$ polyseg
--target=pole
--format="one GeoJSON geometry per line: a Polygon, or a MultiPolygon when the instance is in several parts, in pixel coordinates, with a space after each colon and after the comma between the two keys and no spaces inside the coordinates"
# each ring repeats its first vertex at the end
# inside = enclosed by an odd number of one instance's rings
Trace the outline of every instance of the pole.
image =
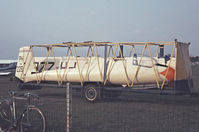
{"type": "Polygon", "coordinates": [[[103,81],[105,82],[107,71],[107,45],[105,45],[104,54],[104,74],[103,81]]]}
{"type": "Polygon", "coordinates": [[[66,132],[72,132],[72,93],[70,89],[70,83],[67,83],[66,88],[66,132]]]}

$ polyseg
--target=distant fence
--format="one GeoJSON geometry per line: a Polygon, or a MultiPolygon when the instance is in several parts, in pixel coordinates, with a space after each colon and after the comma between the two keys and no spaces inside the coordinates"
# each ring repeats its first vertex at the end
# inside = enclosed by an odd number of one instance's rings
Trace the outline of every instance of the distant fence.
{"type": "Polygon", "coordinates": [[[173,132],[179,131],[180,132],[188,132],[186,131],[197,132],[199,129],[199,118],[198,114],[199,110],[199,99],[185,96],[158,95],[142,93],[135,93],[127,91],[123,91],[122,96],[114,97],[115,96],[105,98],[99,102],[93,103],[89,103],[81,98],[79,97],[73,96],[72,107],[72,131],[75,132],[112,132],[110,131],[119,132],[166,132],[168,131],[173,132]]]}

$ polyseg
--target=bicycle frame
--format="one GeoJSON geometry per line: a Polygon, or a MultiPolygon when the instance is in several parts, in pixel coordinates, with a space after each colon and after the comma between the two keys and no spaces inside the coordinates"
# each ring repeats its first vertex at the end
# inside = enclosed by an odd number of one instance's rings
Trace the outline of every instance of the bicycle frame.
{"type": "MultiPolygon", "coordinates": [[[[18,122],[17,117],[17,111],[16,104],[16,100],[28,100],[25,98],[21,97],[17,97],[13,94],[15,93],[11,93],[10,109],[11,111],[12,117],[11,121],[11,125],[12,127],[16,127],[18,122]]],[[[29,104],[31,102],[28,102],[28,106],[29,104]]],[[[26,110],[26,107],[25,108],[26,110]]]]}
{"type": "Polygon", "coordinates": [[[10,115],[11,116],[7,116],[5,113],[6,118],[4,119],[10,123],[8,131],[13,129],[17,129],[19,125],[20,126],[20,130],[24,131],[22,129],[30,126],[35,128],[39,130],[40,130],[38,126],[35,127],[34,125],[32,126],[32,122],[31,119],[29,119],[32,114],[31,115],[31,111],[35,111],[39,113],[39,117],[40,115],[42,118],[43,125],[41,126],[42,128],[41,130],[44,132],[45,130],[45,118],[41,110],[35,106],[33,105],[31,105],[31,96],[38,98],[40,98],[37,95],[29,93],[25,93],[24,96],[24,97],[17,96],[15,92],[9,92],[10,97],[7,99],[3,99],[3,102],[5,102],[7,106],[8,109],[10,109],[10,111],[8,115],[10,115]],[[19,117],[18,118],[17,113],[16,100],[26,100],[28,104],[24,105],[24,109],[22,113],[21,113],[19,117]]]}
{"type": "Polygon", "coordinates": [[[27,110],[29,111],[30,106],[31,107],[36,107],[33,105],[31,105],[30,96],[26,97],[28,98],[22,97],[18,97],[13,94],[15,93],[10,93],[11,95],[9,103],[10,102],[9,106],[10,104],[11,115],[12,119],[11,120],[11,125],[12,127],[16,127],[21,119],[22,118],[22,114],[18,120],[17,115],[17,111],[16,104],[16,100],[27,100],[28,104],[27,102],[27,105],[25,105],[23,112],[27,110]]]}
{"type": "Polygon", "coordinates": [[[16,101],[14,97],[14,95],[11,99],[10,110],[11,108],[12,120],[11,118],[12,122],[12,126],[16,127],[17,126],[17,122],[16,111],[16,101]]]}

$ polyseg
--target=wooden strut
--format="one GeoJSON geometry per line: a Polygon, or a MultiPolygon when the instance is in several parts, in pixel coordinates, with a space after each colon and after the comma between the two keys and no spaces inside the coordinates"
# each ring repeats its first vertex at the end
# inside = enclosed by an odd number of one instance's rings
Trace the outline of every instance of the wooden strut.
{"type": "MultiPolygon", "coordinates": [[[[44,72],[46,68],[48,63],[49,55],[51,53],[54,60],[55,68],[56,71],[58,84],[61,85],[64,80],[64,78],[67,74],[67,70],[70,59],[74,51],[74,54],[77,64],[80,80],[82,87],[84,81],[87,80],[89,81],[89,71],[92,61],[93,57],[96,56],[98,67],[100,79],[104,84],[105,85],[110,77],[111,72],[113,67],[114,67],[115,59],[121,60],[124,68],[126,84],[129,86],[133,87],[135,81],[138,75],[139,71],[141,67],[142,59],[143,59],[145,50],[148,50],[148,53],[151,60],[153,70],[154,70],[157,87],[160,88],[160,87],[157,70],[154,63],[150,48],[151,45],[156,46],[158,47],[156,50],[155,57],[158,57],[158,53],[159,49],[159,45],[175,45],[175,43],[173,42],[161,42],[158,44],[154,42],[149,42],[141,43],[137,42],[133,43],[132,42],[116,43],[109,43],[108,44],[109,48],[107,58],[110,57],[111,52],[112,50],[112,57],[108,60],[110,61],[111,60],[107,68],[106,77],[105,74],[103,79],[103,77],[101,68],[100,63],[100,59],[98,55],[97,45],[98,46],[105,46],[106,43],[98,43],[93,42],[88,44],[84,43],[80,43],[60,44],[38,45],[31,45],[25,60],[23,59],[24,66],[23,67],[22,74],[20,75],[20,79],[24,78],[25,74],[24,73],[27,66],[24,64],[26,64],[30,53],[32,49],[33,51],[33,47],[47,47],[48,51],[46,55],[46,57],[44,67],[41,72],[38,72],[37,69],[35,61],[34,53],[32,50],[32,57],[29,63],[33,62],[33,65],[36,72],[35,73],[38,85],[42,80],[44,76],[44,72]],[[126,61],[119,46],[120,46],[121,45],[131,46],[129,57],[133,54],[133,49],[135,54],[137,54],[136,51],[135,46],[144,46],[134,77],[132,79],[129,79],[129,74],[128,76],[126,61]],[[66,58],[66,64],[63,75],[61,77],[61,73],[59,73],[58,68],[56,64],[56,60],[55,55],[53,49],[55,47],[62,47],[60,46],[67,47],[66,58]],[[83,77],[80,67],[79,59],[78,59],[76,51],[76,47],[80,46],[81,45],[85,46],[89,46],[89,47],[87,54],[87,58],[88,56],[89,58],[88,66],[86,70],[86,75],[83,77]],[[116,58],[116,53],[118,50],[118,46],[119,48],[119,53],[121,54],[121,58],[116,58]],[[95,50],[95,54],[94,56],[94,52],[95,50]],[[115,47],[115,49],[112,48],[115,47]]],[[[167,68],[166,74],[161,86],[161,89],[163,89],[168,73],[169,68],[167,68]]],[[[171,55],[168,67],[170,67],[172,58],[175,47],[172,50],[172,55],[171,55]]],[[[176,78],[176,74],[175,72],[175,76],[176,78]]]]}
{"type": "MultiPolygon", "coordinates": [[[[161,86],[161,91],[163,88],[166,80],[166,76],[167,77],[170,66],[172,59],[175,47],[174,45],[172,51],[172,52],[169,63],[168,67],[166,71],[165,77],[161,86]]],[[[175,71],[176,71],[176,70],[175,69],[175,71]]]]}
{"type": "Polygon", "coordinates": [[[91,54],[89,58],[88,66],[86,72],[85,79],[86,81],[86,79],[89,80],[88,71],[90,67],[90,65],[92,61],[93,54],[93,50],[94,46],[93,49],[91,46],[91,54]]]}
{"type": "Polygon", "coordinates": [[[91,46],[89,46],[87,53],[87,57],[89,57],[90,49],[91,51],[91,46]]]}
{"type": "Polygon", "coordinates": [[[50,44],[34,44],[30,46],[39,47],[50,47],[48,46],[53,47],[69,47],[73,45],[78,46],[87,46],[91,45],[89,46],[96,44],[98,46],[103,46],[107,44],[112,45],[116,45],[120,44],[124,45],[128,45],[131,46],[129,45],[143,46],[147,43],[150,45],[175,45],[175,42],[171,41],[165,41],[160,42],[91,42],[86,43],[82,42],[78,43],[73,42],[71,43],[66,43],[50,44]]]}
{"type": "MultiPolygon", "coordinates": [[[[34,52],[32,52],[33,64],[35,71],[36,75],[35,73],[37,81],[37,84],[41,83],[39,81],[39,77],[37,76],[39,76],[37,72],[36,63],[35,61],[34,52]]],[[[31,46],[31,48],[32,48],[32,47],[31,46]]]]}
{"type": "Polygon", "coordinates": [[[106,84],[110,75],[110,73],[113,67],[112,68],[112,63],[113,65],[115,55],[118,48],[118,45],[116,45],[115,50],[113,54],[113,58],[112,56],[111,60],[112,58],[110,66],[108,68],[108,76],[107,74],[106,78],[104,82],[104,86],[106,84]]]}
{"type": "Polygon", "coordinates": [[[47,53],[45,61],[44,68],[43,68],[41,73],[41,77],[39,77],[39,84],[41,81],[44,73],[43,72],[46,67],[49,55],[50,51],[50,50],[51,49],[47,48],[47,53]]]}
{"type": "MultiPolygon", "coordinates": [[[[126,79],[125,77],[126,81],[126,82],[129,88],[129,78],[127,73],[126,66],[124,62],[125,59],[122,59],[123,67],[124,68],[126,79]]],[[[119,51],[120,53],[122,58],[123,58],[123,56],[120,45],[118,45],[119,47],[119,51]]]]}
{"type": "Polygon", "coordinates": [[[101,82],[103,82],[102,72],[101,72],[99,60],[98,53],[95,43],[94,45],[96,53],[97,60],[98,64],[99,73],[100,73],[101,82]]]}
{"type": "Polygon", "coordinates": [[[154,70],[156,81],[158,89],[159,88],[160,88],[158,80],[158,74],[153,61],[151,53],[149,47],[148,43],[147,46],[148,51],[152,64],[152,66],[154,70]]]}
{"type": "Polygon", "coordinates": [[[66,79],[66,74],[67,76],[66,71],[67,70],[70,59],[70,58],[72,55],[72,51],[70,47],[69,46],[66,54],[66,56],[67,62],[66,60],[65,66],[64,73],[61,79],[62,83],[64,79],[65,77],[66,79]],[[70,52],[70,53],[69,54],[69,52],[70,52]],[[67,60],[67,58],[68,58],[68,59],[67,60]]]}
{"type": "Polygon", "coordinates": [[[160,48],[159,45],[156,50],[155,58],[156,57],[158,57],[158,53],[160,48]]]}
{"type": "Polygon", "coordinates": [[[143,48],[141,57],[139,61],[138,66],[136,70],[136,74],[135,74],[133,79],[132,82],[131,87],[133,87],[134,83],[135,80],[138,74],[138,72],[140,68],[141,65],[140,65],[142,61],[142,59],[144,55],[144,54],[147,44],[145,44],[144,48],[143,48]]]}
{"type": "Polygon", "coordinates": [[[75,54],[75,56],[77,63],[78,71],[79,73],[81,86],[83,86],[83,80],[82,75],[80,69],[79,62],[78,62],[76,50],[74,45],[73,43],[72,47],[75,54]]]}
{"type": "Polygon", "coordinates": [[[110,52],[112,51],[112,56],[114,52],[114,50],[113,52],[112,46],[110,46],[108,52],[108,56],[110,56],[110,52]]]}
{"type": "Polygon", "coordinates": [[[130,50],[129,57],[133,56],[132,52],[133,54],[133,50],[134,50],[134,54],[137,54],[136,50],[134,45],[132,45],[130,50]]]}
{"type": "Polygon", "coordinates": [[[129,56],[130,58],[132,56],[133,48],[135,46],[131,46],[129,56]]]}
{"type": "Polygon", "coordinates": [[[56,66],[56,61],[55,56],[53,51],[53,47],[49,48],[51,49],[51,53],[54,59],[55,68],[57,76],[58,85],[60,86],[61,84],[61,78],[59,74],[57,64],[56,66]]]}

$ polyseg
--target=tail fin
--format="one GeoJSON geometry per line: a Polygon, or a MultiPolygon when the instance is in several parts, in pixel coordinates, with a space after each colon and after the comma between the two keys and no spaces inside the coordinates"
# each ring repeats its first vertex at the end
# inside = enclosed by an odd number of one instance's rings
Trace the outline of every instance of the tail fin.
{"type": "Polygon", "coordinates": [[[33,52],[31,47],[22,47],[21,49],[20,47],[19,53],[17,65],[16,70],[15,76],[20,80],[23,81],[25,81],[25,77],[29,68],[29,67],[33,61],[33,55],[32,51],[33,52]]]}

